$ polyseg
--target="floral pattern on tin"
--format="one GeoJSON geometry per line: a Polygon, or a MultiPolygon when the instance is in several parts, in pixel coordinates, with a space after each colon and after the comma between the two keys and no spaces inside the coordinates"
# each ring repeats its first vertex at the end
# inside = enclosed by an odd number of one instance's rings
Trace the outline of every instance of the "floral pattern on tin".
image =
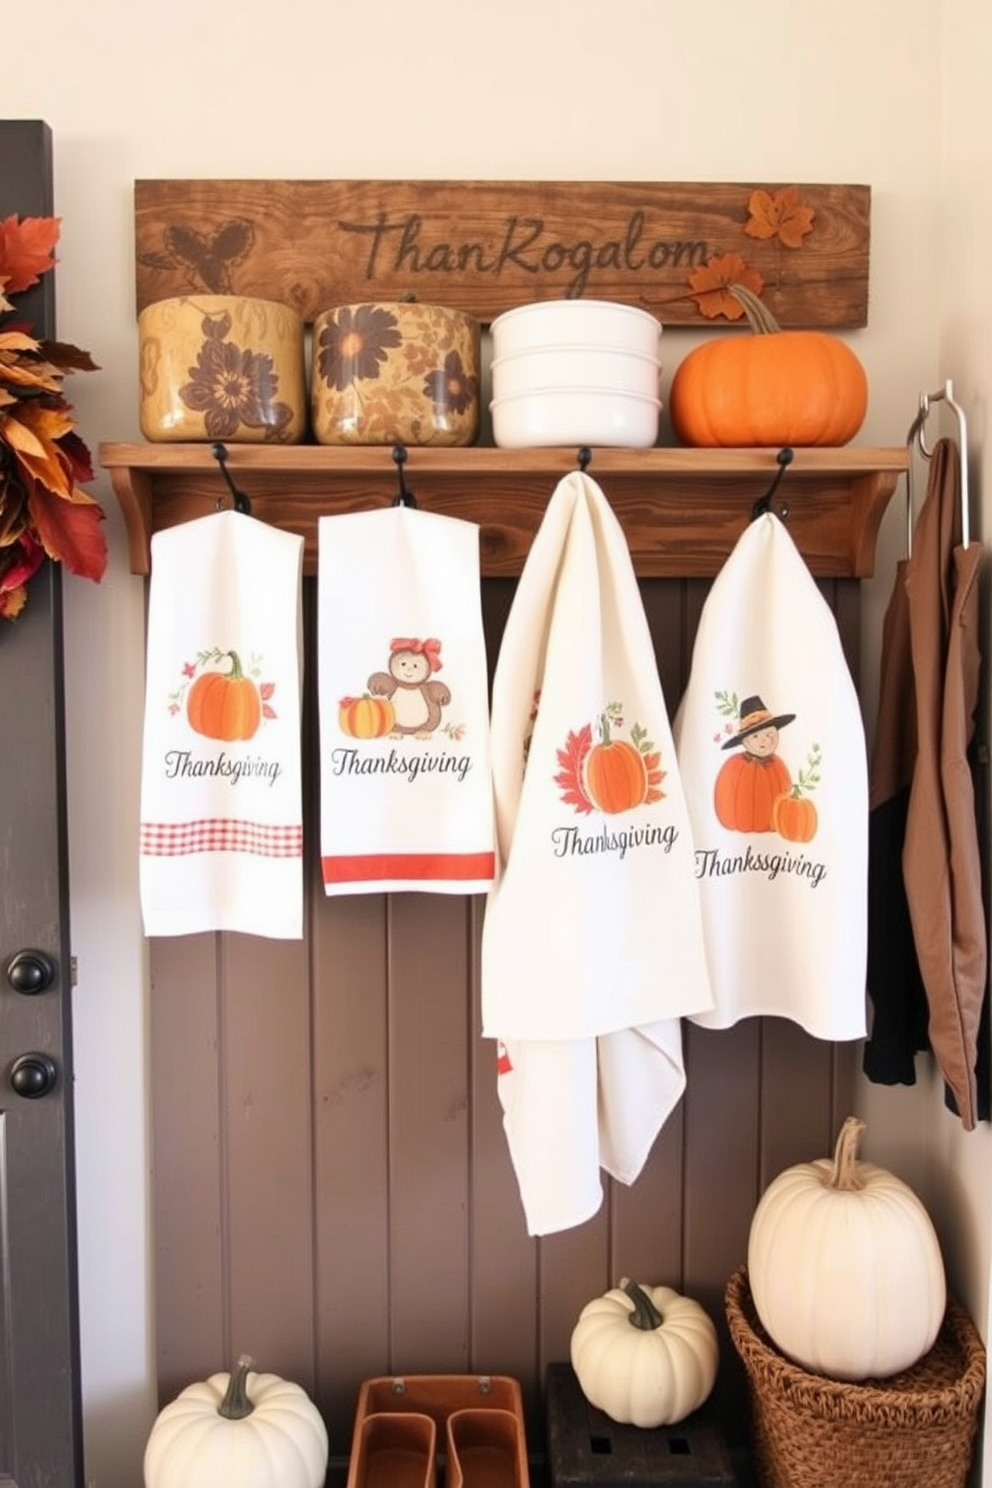
{"type": "Polygon", "coordinates": [[[279,439],[294,416],[290,405],[277,400],[279,379],[270,355],[241,347],[227,339],[232,327],[231,317],[226,312],[218,317],[206,316],[201,323],[204,339],[195,365],[189,368],[189,381],[179,389],[179,397],[187,409],[203,415],[206,434],[210,439],[235,439],[240,428],[264,429],[266,438],[279,439]]]}

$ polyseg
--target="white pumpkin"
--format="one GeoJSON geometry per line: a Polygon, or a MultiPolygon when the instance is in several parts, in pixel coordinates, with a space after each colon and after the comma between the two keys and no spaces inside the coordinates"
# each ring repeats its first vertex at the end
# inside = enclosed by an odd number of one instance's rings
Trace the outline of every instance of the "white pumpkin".
{"type": "Polygon", "coordinates": [[[704,1403],[711,1392],[716,1378],[719,1354],[716,1330],[709,1316],[699,1303],[665,1286],[643,1286],[623,1278],[618,1287],[589,1302],[582,1311],[571,1335],[571,1363],[587,1401],[617,1422],[648,1428],[678,1423],[704,1403]]]}
{"type": "Polygon", "coordinates": [[[908,1185],[886,1169],[858,1159],[858,1145],[866,1126],[853,1116],[841,1128],[833,1157],[791,1166],[774,1179],[758,1202],[749,1231],[747,1276],[756,1312],[766,1331],[783,1354],[810,1371],[846,1382],[887,1377],[918,1362],[936,1340],[946,1308],[946,1281],[940,1245],[926,1208],[908,1185]]]}
{"type": "Polygon", "coordinates": [[[149,1435],[144,1456],[144,1488],[286,1488],[324,1488],[328,1459],[328,1437],[323,1419],[302,1387],[273,1374],[250,1373],[251,1359],[242,1355],[234,1370],[190,1385],[159,1413],[149,1435]]]}

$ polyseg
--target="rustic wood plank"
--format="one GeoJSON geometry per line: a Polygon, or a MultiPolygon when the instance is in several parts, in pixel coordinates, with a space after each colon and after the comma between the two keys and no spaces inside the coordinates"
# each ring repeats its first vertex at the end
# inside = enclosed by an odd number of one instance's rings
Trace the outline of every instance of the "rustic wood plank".
{"type": "MultiPolygon", "coordinates": [[[[713,577],[749,522],[755,500],[764,496],[777,467],[775,450],[657,450],[596,450],[589,471],[602,486],[622,525],[637,572],[643,577],[713,577]]],[[[481,570],[485,577],[517,576],[558,481],[575,467],[575,453],[564,449],[500,450],[481,448],[457,450],[410,449],[405,471],[422,508],[479,523],[481,570]]],[[[879,450],[850,446],[839,449],[798,449],[771,507],[783,518],[812,572],[819,576],[871,576],[880,521],[907,459],[904,448],[879,450]]],[[[233,479],[249,498],[254,516],[304,536],[304,572],[316,573],[318,516],[387,506],[397,494],[395,470],[388,449],[269,448],[233,447],[228,452],[233,479]]],[[[151,532],[212,512],[227,494],[209,446],[102,444],[98,456],[110,472],[127,524],[132,572],[149,573],[151,532]]]]}
{"type": "Polygon", "coordinates": [[[468,1367],[469,1270],[468,1265],[469,1188],[468,1183],[468,1045],[466,900],[460,896],[401,893],[390,896],[388,913],[390,1090],[389,1184],[391,1369],[397,1372],[464,1372],[468,1367]]]}
{"type": "Polygon", "coordinates": [[[217,936],[154,938],[150,943],[150,977],[149,1030],[152,1094],[152,1158],[155,1181],[155,1257],[157,1370],[160,1405],[171,1399],[189,1383],[225,1366],[230,1352],[226,1300],[226,1259],[223,1252],[221,1098],[218,1054],[221,1044],[217,987],[217,936]]]}
{"type": "Polygon", "coordinates": [[[726,328],[727,320],[706,321],[691,293],[689,274],[716,258],[734,253],[761,276],[764,301],[783,326],[857,327],[867,325],[871,188],[854,184],[337,180],[193,180],[136,180],[134,193],[137,310],[156,300],[195,292],[234,293],[284,301],[310,322],[323,310],[344,304],[415,297],[467,312],[485,324],[509,308],[543,299],[581,296],[633,304],[654,312],[663,324],[726,328]],[[765,237],[748,231],[761,217],[763,203],[772,210],[765,237]]]}
{"type": "Polygon", "coordinates": [[[232,1357],[249,1352],[259,1367],[292,1379],[310,1392],[314,1390],[311,1107],[309,988],[305,943],[231,934],[223,936],[221,996],[227,1271],[232,1357]]]}

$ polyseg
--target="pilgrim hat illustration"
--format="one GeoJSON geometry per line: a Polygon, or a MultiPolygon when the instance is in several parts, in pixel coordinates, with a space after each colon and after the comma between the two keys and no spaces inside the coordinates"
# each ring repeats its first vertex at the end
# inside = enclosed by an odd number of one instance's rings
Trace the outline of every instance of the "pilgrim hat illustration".
{"type": "Polygon", "coordinates": [[[792,713],[773,716],[766,708],[760,696],[755,695],[747,698],[741,703],[739,713],[739,725],[736,733],[721,746],[725,750],[735,747],[741,743],[743,739],[762,729],[770,727],[780,728],[792,722],[796,715],[792,713]]]}

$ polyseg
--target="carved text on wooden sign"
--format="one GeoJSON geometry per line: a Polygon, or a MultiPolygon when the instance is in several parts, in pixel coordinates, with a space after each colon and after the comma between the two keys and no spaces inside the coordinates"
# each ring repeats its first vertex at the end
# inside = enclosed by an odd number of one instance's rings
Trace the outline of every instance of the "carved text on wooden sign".
{"type": "Polygon", "coordinates": [[[541,182],[150,180],[135,183],[137,309],[162,298],[193,293],[234,293],[281,300],[295,307],[308,322],[333,305],[414,297],[464,311],[487,323],[505,309],[549,298],[587,297],[638,305],[655,313],[663,324],[726,327],[718,292],[737,278],[757,291],[782,326],[858,327],[867,324],[870,189],[866,186],[822,185],[541,182]]]}

